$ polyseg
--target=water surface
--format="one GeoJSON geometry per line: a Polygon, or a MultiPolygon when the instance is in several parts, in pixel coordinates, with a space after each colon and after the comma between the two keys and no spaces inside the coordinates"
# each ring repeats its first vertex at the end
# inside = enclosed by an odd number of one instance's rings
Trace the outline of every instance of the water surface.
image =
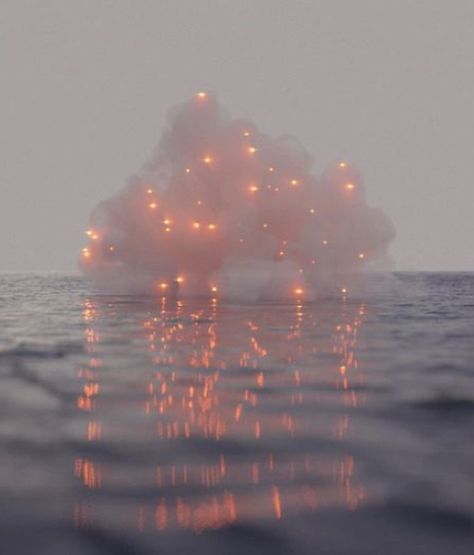
{"type": "Polygon", "coordinates": [[[474,549],[474,379],[474,274],[403,274],[376,293],[306,302],[237,305],[216,299],[187,300],[99,296],[78,277],[0,275],[0,428],[1,554],[67,554],[246,553],[350,555],[472,553],[474,549]]]}

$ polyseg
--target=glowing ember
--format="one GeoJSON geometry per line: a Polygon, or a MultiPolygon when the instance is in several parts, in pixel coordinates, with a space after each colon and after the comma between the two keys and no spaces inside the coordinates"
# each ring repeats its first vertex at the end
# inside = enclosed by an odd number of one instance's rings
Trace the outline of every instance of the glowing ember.
{"type": "Polygon", "coordinates": [[[355,188],[355,187],[354,183],[348,183],[346,184],[345,185],[345,189],[351,191],[355,188]]]}

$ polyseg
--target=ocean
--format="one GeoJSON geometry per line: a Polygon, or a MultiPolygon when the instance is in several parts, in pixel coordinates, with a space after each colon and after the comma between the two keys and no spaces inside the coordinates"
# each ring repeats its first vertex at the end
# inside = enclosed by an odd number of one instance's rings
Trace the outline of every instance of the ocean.
{"type": "Polygon", "coordinates": [[[234,304],[217,299],[169,299],[98,295],[80,276],[0,275],[0,555],[242,554],[392,555],[473,555],[474,545],[474,273],[398,273],[379,285],[377,276],[364,294],[299,302],[234,304]]]}

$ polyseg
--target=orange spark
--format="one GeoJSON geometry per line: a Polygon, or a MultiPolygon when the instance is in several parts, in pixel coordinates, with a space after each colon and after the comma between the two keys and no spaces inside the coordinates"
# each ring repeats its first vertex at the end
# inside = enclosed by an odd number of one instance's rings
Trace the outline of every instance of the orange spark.
{"type": "Polygon", "coordinates": [[[198,222],[194,222],[193,221],[192,226],[194,229],[199,229],[201,224],[198,222]]]}
{"type": "Polygon", "coordinates": [[[296,288],[294,292],[295,292],[295,294],[299,296],[303,294],[304,293],[303,289],[300,288],[296,288]]]}
{"type": "Polygon", "coordinates": [[[348,291],[344,286],[342,289],[341,287],[341,292],[342,294],[346,294],[348,291]]]}
{"type": "Polygon", "coordinates": [[[299,181],[298,183],[298,180],[294,179],[292,179],[290,183],[292,183],[290,184],[294,186],[298,185],[299,181]]]}
{"type": "Polygon", "coordinates": [[[164,282],[163,282],[159,284],[159,287],[164,290],[165,289],[168,287],[168,284],[164,282]]]}
{"type": "Polygon", "coordinates": [[[259,189],[259,187],[255,185],[253,185],[249,187],[249,190],[252,192],[257,192],[259,189]]]}
{"type": "Polygon", "coordinates": [[[352,183],[349,183],[345,184],[345,189],[349,191],[353,190],[355,187],[356,186],[352,183]]]}
{"type": "Polygon", "coordinates": [[[178,283],[182,283],[184,282],[184,278],[182,276],[178,276],[176,279],[177,284],[178,283]]]}
{"type": "Polygon", "coordinates": [[[216,229],[216,225],[211,223],[212,224],[208,224],[208,229],[210,230],[214,230],[216,229]]]}
{"type": "Polygon", "coordinates": [[[215,292],[219,291],[218,290],[217,286],[211,286],[211,292],[215,293],[215,292]]]}
{"type": "Polygon", "coordinates": [[[166,219],[163,220],[163,224],[168,226],[169,225],[172,223],[171,219],[166,218],[166,219]]]}
{"type": "Polygon", "coordinates": [[[203,99],[207,98],[207,93],[203,91],[201,91],[196,94],[196,95],[199,99],[203,99]]]}
{"type": "Polygon", "coordinates": [[[248,131],[246,131],[242,134],[247,137],[250,136],[250,132],[248,131]]]}
{"type": "Polygon", "coordinates": [[[82,251],[82,253],[85,258],[89,258],[91,256],[91,252],[90,251],[88,248],[83,248],[82,251]]]}
{"type": "Polygon", "coordinates": [[[248,152],[251,154],[253,154],[257,151],[256,147],[251,146],[248,148],[248,152]]]}
{"type": "Polygon", "coordinates": [[[150,194],[154,193],[153,192],[153,191],[150,187],[148,190],[147,188],[147,193],[150,194]]]}
{"type": "Polygon", "coordinates": [[[344,168],[347,167],[347,163],[345,162],[340,162],[339,165],[340,168],[344,168]]]}
{"type": "Polygon", "coordinates": [[[362,252],[358,254],[359,259],[364,259],[365,257],[365,253],[362,252]]]}
{"type": "Polygon", "coordinates": [[[154,209],[158,206],[157,205],[155,202],[150,203],[148,206],[150,207],[148,208],[154,209]]]}
{"type": "Polygon", "coordinates": [[[210,165],[211,164],[213,160],[212,158],[213,157],[207,156],[203,158],[203,162],[208,165],[210,165]]]}

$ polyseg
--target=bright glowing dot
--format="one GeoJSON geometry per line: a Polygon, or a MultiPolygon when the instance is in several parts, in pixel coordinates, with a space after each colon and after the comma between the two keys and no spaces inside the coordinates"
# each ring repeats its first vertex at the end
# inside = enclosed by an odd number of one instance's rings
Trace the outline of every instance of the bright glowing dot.
{"type": "Polygon", "coordinates": [[[275,187],[274,190],[275,192],[279,192],[279,187],[275,187]]]}
{"type": "Polygon", "coordinates": [[[171,228],[170,227],[166,227],[165,230],[165,232],[169,233],[171,230],[171,228]]]}
{"type": "Polygon", "coordinates": [[[148,208],[154,209],[158,206],[157,205],[155,202],[150,203],[148,206],[150,207],[148,208]]]}
{"type": "Polygon", "coordinates": [[[167,226],[171,225],[172,222],[171,219],[166,218],[166,219],[163,220],[163,224],[167,226]]]}
{"type": "Polygon", "coordinates": [[[273,167],[269,167],[268,170],[270,172],[274,172],[274,168],[273,167]]]}
{"type": "Polygon", "coordinates": [[[299,181],[298,183],[298,180],[294,179],[292,179],[290,183],[291,183],[292,186],[294,186],[298,185],[299,181]]]}
{"type": "Polygon", "coordinates": [[[341,293],[343,294],[345,294],[349,291],[345,288],[341,288],[341,293]]]}
{"type": "Polygon", "coordinates": [[[159,287],[164,290],[165,289],[168,287],[168,284],[164,282],[163,282],[159,284],[159,287]]]}
{"type": "Polygon", "coordinates": [[[327,245],[328,243],[328,241],[327,240],[323,240],[322,243],[323,245],[327,245]]]}
{"type": "Polygon", "coordinates": [[[284,251],[279,251],[279,253],[277,253],[281,256],[284,256],[285,252],[284,254],[284,251]]]}
{"type": "Polygon", "coordinates": [[[354,189],[355,187],[356,186],[352,183],[349,183],[345,184],[345,189],[350,191],[354,189]]]}
{"type": "Polygon", "coordinates": [[[212,157],[208,156],[207,156],[203,158],[203,162],[208,165],[210,165],[211,164],[213,160],[212,161],[212,157]]]}
{"type": "Polygon", "coordinates": [[[264,223],[263,226],[264,229],[268,228],[268,224],[266,223],[264,223]]]}
{"type": "Polygon", "coordinates": [[[184,282],[184,278],[182,276],[178,276],[176,279],[177,284],[178,283],[182,283],[184,282]]]}
{"type": "Polygon", "coordinates": [[[344,168],[347,167],[347,163],[345,162],[340,162],[339,165],[340,168],[344,168]]]}
{"type": "Polygon", "coordinates": [[[115,247],[114,246],[110,246],[109,249],[109,251],[113,252],[115,249],[115,247]]]}
{"type": "Polygon", "coordinates": [[[296,295],[302,295],[304,291],[302,291],[304,290],[300,288],[296,288],[295,291],[294,291],[296,295]]]}
{"type": "Polygon", "coordinates": [[[148,190],[147,188],[147,193],[150,194],[154,193],[153,192],[153,191],[150,187],[148,190]]]}
{"type": "Polygon", "coordinates": [[[253,185],[249,187],[249,190],[252,192],[257,192],[259,189],[259,187],[255,185],[253,185]]]}
{"type": "Polygon", "coordinates": [[[313,208],[311,208],[310,211],[311,214],[314,214],[315,213],[315,209],[313,208]]]}
{"type": "Polygon", "coordinates": [[[185,169],[186,173],[190,173],[191,171],[191,169],[189,168],[187,168],[185,169]]]}
{"type": "Polygon", "coordinates": [[[313,265],[316,264],[316,260],[312,259],[314,260],[311,260],[311,264],[313,265]]]}
{"type": "Polygon", "coordinates": [[[362,252],[358,254],[359,259],[364,259],[365,257],[365,253],[362,252]]]}
{"type": "Polygon", "coordinates": [[[244,239],[240,238],[239,241],[240,243],[244,243],[244,239]]]}
{"type": "Polygon", "coordinates": [[[207,93],[202,91],[201,91],[196,94],[196,95],[198,98],[203,99],[207,98],[207,93]]]}
{"type": "Polygon", "coordinates": [[[192,226],[194,229],[199,229],[201,224],[198,222],[194,222],[193,221],[192,226]]]}
{"type": "Polygon", "coordinates": [[[213,293],[217,292],[218,290],[217,286],[211,286],[211,288],[210,288],[213,293]]]}
{"type": "Polygon", "coordinates": [[[202,201],[200,200],[198,200],[197,203],[198,206],[201,206],[202,205],[202,201]]]}
{"type": "Polygon", "coordinates": [[[208,229],[210,230],[214,230],[216,229],[216,225],[211,223],[212,224],[208,224],[208,229]]]}
{"type": "Polygon", "coordinates": [[[91,256],[91,252],[90,251],[88,248],[83,248],[82,251],[82,253],[85,258],[89,258],[91,256]]]}
{"type": "Polygon", "coordinates": [[[303,273],[304,272],[303,268],[300,268],[299,271],[299,273],[303,273]]]}
{"type": "Polygon", "coordinates": [[[97,240],[99,239],[99,235],[96,233],[94,233],[91,235],[90,236],[92,240],[97,240]]]}
{"type": "Polygon", "coordinates": [[[256,147],[251,146],[248,148],[248,152],[252,154],[253,154],[257,151],[256,147]]]}
{"type": "Polygon", "coordinates": [[[85,232],[87,236],[91,237],[92,236],[94,232],[92,230],[88,230],[85,232]]]}
{"type": "Polygon", "coordinates": [[[247,137],[250,136],[250,132],[249,131],[245,131],[244,130],[243,135],[247,137]]]}

